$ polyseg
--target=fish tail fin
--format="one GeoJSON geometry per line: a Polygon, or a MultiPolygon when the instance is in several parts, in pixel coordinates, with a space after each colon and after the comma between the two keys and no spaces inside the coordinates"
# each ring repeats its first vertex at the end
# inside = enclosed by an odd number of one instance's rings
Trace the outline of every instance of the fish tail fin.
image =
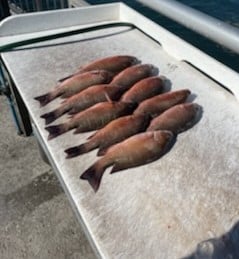
{"type": "Polygon", "coordinates": [[[46,105],[47,104],[51,101],[53,100],[51,94],[52,93],[48,93],[40,96],[35,97],[34,99],[40,102],[40,105],[41,107],[46,105]]]}
{"type": "Polygon", "coordinates": [[[45,119],[45,123],[46,125],[49,124],[57,119],[60,115],[58,115],[57,110],[54,110],[54,111],[47,113],[44,114],[40,116],[41,118],[45,119]]]}
{"type": "Polygon", "coordinates": [[[66,110],[64,106],[63,106],[61,107],[60,107],[48,113],[46,113],[42,115],[41,114],[41,118],[44,118],[45,120],[45,124],[48,124],[54,121],[62,115],[67,112],[67,108],[66,110]]]}
{"type": "Polygon", "coordinates": [[[67,155],[66,158],[69,159],[67,158],[72,158],[80,155],[85,153],[89,151],[87,148],[87,145],[86,144],[83,144],[69,148],[64,151],[67,155]]]}
{"type": "Polygon", "coordinates": [[[57,125],[49,126],[45,128],[49,133],[48,140],[52,139],[68,131],[68,128],[66,124],[61,124],[57,125]]]}
{"type": "Polygon", "coordinates": [[[34,99],[40,102],[40,105],[41,107],[44,106],[53,100],[60,95],[61,95],[61,90],[58,88],[57,88],[52,91],[40,96],[35,97],[34,99]]]}
{"type": "Polygon", "coordinates": [[[101,179],[105,170],[105,167],[103,166],[101,166],[101,160],[100,160],[94,164],[87,169],[80,177],[80,179],[87,180],[88,180],[89,184],[90,184],[96,193],[100,185],[101,179]]]}

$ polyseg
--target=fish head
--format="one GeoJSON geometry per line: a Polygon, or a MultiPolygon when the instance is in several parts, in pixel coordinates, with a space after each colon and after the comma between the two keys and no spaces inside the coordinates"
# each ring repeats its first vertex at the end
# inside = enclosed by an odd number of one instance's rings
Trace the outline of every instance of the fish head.
{"type": "Polygon", "coordinates": [[[186,96],[186,99],[191,93],[191,91],[189,89],[185,89],[184,92],[186,96]]]}
{"type": "Polygon", "coordinates": [[[192,115],[193,119],[192,124],[193,125],[200,121],[201,117],[202,119],[203,109],[201,105],[200,107],[200,105],[196,103],[192,103],[191,106],[192,104],[191,110],[192,108],[192,115]]]}
{"type": "Polygon", "coordinates": [[[154,76],[158,75],[159,71],[158,67],[155,66],[151,64],[147,64],[149,68],[150,72],[150,76],[154,76]]]}
{"type": "Polygon", "coordinates": [[[155,66],[152,64],[138,64],[133,66],[127,69],[131,70],[129,69],[131,69],[137,73],[143,73],[143,74],[147,73],[149,77],[150,76],[154,76],[158,75],[159,69],[155,66]]]}
{"type": "Polygon", "coordinates": [[[169,142],[173,139],[174,135],[171,131],[165,130],[156,130],[158,131],[154,131],[152,132],[154,141],[155,141],[161,144],[161,143],[165,142],[169,142]]]}
{"type": "Polygon", "coordinates": [[[184,109],[186,110],[184,111],[190,113],[196,117],[200,112],[201,114],[202,108],[199,104],[195,103],[184,103],[186,104],[182,104],[184,109]]]}
{"type": "Polygon", "coordinates": [[[195,113],[198,113],[202,111],[202,107],[198,104],[196,103],[191,104],[193,105],[193,110],[194,108],[195,113]]]}
{"type": "Polygon", "coordinates": [[[170,151],[174,144],[175,144],[176,140],[176,136],[173,132],[166,130],[157,130],[152,132],[153,136],[153,138],[155,142],[160,149],[162,153],[162,155],[165,154],[170,151]]]}
{"type": "Polygon", "coordinates": [[[92,74],[99,75],[103,78],[104,78],[105,83],[111,83],[109,82],[113,79],[114,75],[112,72],[105,70],[93,70],[88,72],[91,72],[92,74]]]}
{"type": "Polygon", "coordinates": [[[181,101],[180,102],[182,103],[187,100],[191,93],[192,92],[188,89],[182,89],[174,92],[177,94],[181,101]]]}
{"type": "Polygon", "coordinates": [[[183,103],[185,104],[180,104],[179,107],[181,110],[181,119],[183,115],[184,117],[185,124],[180,127],[177,132],[178,133],[187,130],[191,128],[197,123],[199,122],[199,121],[202,117],[202,113],[203,111],[201,106],[196,103],[183,103]]]}

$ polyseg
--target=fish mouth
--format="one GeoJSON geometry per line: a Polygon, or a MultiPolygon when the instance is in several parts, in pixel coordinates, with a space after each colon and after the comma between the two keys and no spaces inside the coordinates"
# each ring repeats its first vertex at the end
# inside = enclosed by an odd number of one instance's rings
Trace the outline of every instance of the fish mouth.
{"type": "Polygon", "coordinates": [[[202,106],[196,103],[189,103],[187,107],[185,108],[189,108],[193,106],[193,113],[194,113],[191,120],[181,129],[176,133],[180,133],[188,130],[194,127],[201,119],[203,114],[203,110],[202,106]]]}
{"type": "Polygon", "coordinates": [[[165,144],[162,150],[161,156],[163,156],[169,152],[175,144],[177,140],[177,134],[175,134],[172,132],[168,130],[156,130],[158,131],[154,131],[153,134],[154,140],[160,143],[160,141],[161,143],[163,138],[165,142],[165,144]]]}
{"type": "Polygon", "coordinates": [[[159,74],[159,70],[158,67],[157,67],[153,65],[151,65],[151,76],[155,76],[159,74]]]}
{"type": "Polygon", "coordinates": [[[191,122],[193,125],[197,123],[201,118],[203,113],[203,109],[202,106],[196,103],[188,103],[187,106],[185,106],[186,109],[190,109],[190,107],[193,108],[194,114],[193,118],[191,122]]]}
{"type": "Polygon", "coordinates": [[[202,111],[202,106],[198,105],[200,104],[194,103],[193,105],[196,112],[197,113],[202,111]]]}
{"type": "Polygon", "coordinates": [[[202,117],[203,113],[203,107],[200,105],[196,103],[192,104],[194,105],[195,112],[194,123],[195,124],[199,122],[202,117]]]}
{"type": "Polygon", "coordinates": [[[135,57],[133,61],[132,60],[132,65],[135,65],[143,63],[142,62],[142,61],[135,57]]]}
{"type": "Polygon", "coordinates": [[[177,140],[177,134],[172,133],[174,132],[168,131],[164,132],[166,133],[167,132],[166,139],[167,137],[167,142],[164,148],[162,155],[164,155],[168,153],[169,151],[170,153],[170,151],[175,144],[177,140]]]}

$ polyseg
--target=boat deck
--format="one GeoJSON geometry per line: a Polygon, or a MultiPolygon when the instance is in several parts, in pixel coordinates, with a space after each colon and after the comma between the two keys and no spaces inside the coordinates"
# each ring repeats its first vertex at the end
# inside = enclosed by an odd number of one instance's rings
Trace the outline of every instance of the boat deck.
{"type": "MultiPolygon", "coordinates": [[[[127,15],[137,24],[143,21],[147,31],[127,27],[111,28],[82,34],[22,47],[14,51],[2,53],[2,59],[29,112],[36,136],[46,153],[66,193],[98,256],[104,258],[143,258],[177,258],[184,257],[194,252],[196,244],[211,238],[217,239],[237,222],[238,212],[237,208],[238,194],[238,170],[237,155],[238,150],[237,139],[239,127],[238,100],[233,95],[219,84],[190,64],[197,57],[201,57],[201,63],[206,60],[206,65],[214,64],[222,70],[229,84],[229,75],[233,75],[232,81],[236,82],[236,74],[219,64],[179,39],[172,36],[165,31],[124,6],[125,12],[120,13],[124,19],[127,15]],[[47,133],[44,128],[44,121],[39,117],[42,113],[55,108],[59,103],[59,99],[41,109],[33,98],[48,91],[60,78],[72,73],[77,67],[97,58],[117,54],[128,54],[135,55],[144,63],[151,63],[157,66],[161,74],[168,78],[172,90],[189,88],[193,94],[190,100],[199,103],[203,108],[202,118],[195,127],[179,135],[173,149],[161,159],[154,163],[113,175],[105,174],[99,191],[95,194],[87,182],[79,180],[79,176],[96,158],[96,150],[72,160],[65,160],[63,149],[84,141],[90,133],[75,135],[69,132],[52,141],[47,141],[47,133]],[[187,50],[196,55],[189,60],[180,58],[190,56],[187,50]],[[159,36],[156,40],[148,35],[152,31],[159,36]],[[172,42],[167,45],[164,41],[168,39],[172,42]],[[173,50],[173,46],[180,48],[173,50]]],[[[98,9],[86,8],[80,11],[82,18],[88,26],[100,22],[88,21],[86,16],[98,9]]],[[[118,5],[101,6],[105,12],[112,8],[111,14],[118,15],[118,5]]],[[[231,90],[237,93],[232,83],[231,90]]],[[[66,117],[62,117],[58,122],[63,122],[66,117]]],[[[214,244],[209,242],[209,246],[214,244]]]]}

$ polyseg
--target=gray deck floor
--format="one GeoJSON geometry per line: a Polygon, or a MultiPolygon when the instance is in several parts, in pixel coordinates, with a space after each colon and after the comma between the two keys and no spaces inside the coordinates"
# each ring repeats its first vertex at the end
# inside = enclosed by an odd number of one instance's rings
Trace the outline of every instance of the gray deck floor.
{"type": "Polygon", "coordinates": [[[17,134],[5,96],[0,96],[0,172],[1,176],[0,187],[0,259],[17,259],[28,258],[43,259],[47,258],[70,259],[76,258],[88,259],[95,258],[92,250],[82,230],[58,181],[50,167],[42,161],[34,137],[25,138],[17,135],[17,134]]]}

